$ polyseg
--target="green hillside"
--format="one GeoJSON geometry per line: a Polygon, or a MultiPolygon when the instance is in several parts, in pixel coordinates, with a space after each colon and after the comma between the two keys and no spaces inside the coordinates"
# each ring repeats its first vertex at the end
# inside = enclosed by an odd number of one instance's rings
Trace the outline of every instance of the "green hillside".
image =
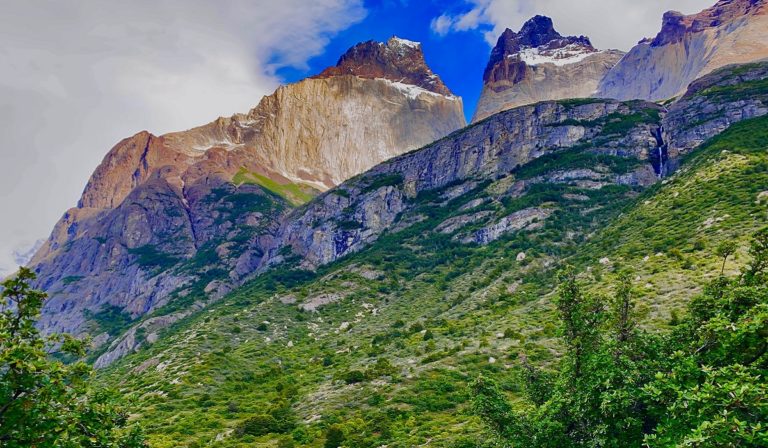
{"type": "MultiPolygon", "coordinates": [[[[387,233],[369,248],[313,272],[279,269],[266,273],[201,313],[173,325],[156,344],[117,363],[99,375],[102,382],[119,385],[154,447],[189,446],[322,446],[341,432],[354,447],[483,446],[485,426],[470,411],[470,382],[481,374],[496,379],[513,399],[521,394],[517,384],[520,354],[536,365],[554,369],[562,353],[552,302],[555,272],[566,263],[573,264],[596,292],[603,292],[619,269],[630,268],[641,297],[639,307],[644,327],[663,332],[684,312],[686,302],[719,270],[721,261],[714,253],[719,242],[732,238],[746,248],[749,235],[765,223],[768,209],[768,118],[760,118],[739,123],[686,158],[676,174],[644,192],[621,184],[595,189],[564,184],[538,183],[521,197],[485,202],[476,209],[502,215],[533,207],[551,210],[551,217],[535,228],[511,234],[484,246],[463,244],[433,229],[471,201],[491,197],[517,175],[478,185],[470,192],[445,202],[438,190],[417,197],[420,222],[404,230],[387,233]]],[[[541,160],[519,168],[521,178],[554,170],[541,160]]],[[[725,267],[731,273],[747,261],[743,248],[725,267]]],[[[623,172],[623,164],[603,164],[607,169],[623,172]]]]}

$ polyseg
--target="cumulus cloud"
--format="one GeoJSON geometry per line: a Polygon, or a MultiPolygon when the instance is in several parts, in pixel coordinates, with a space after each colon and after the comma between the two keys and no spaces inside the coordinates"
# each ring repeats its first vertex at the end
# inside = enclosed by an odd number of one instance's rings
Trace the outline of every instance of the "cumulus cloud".
{"type": "Polygon", "coordinates": [[[453,27],[454,23],[454,18],[447,14],[443,14],[439,16],[432,19],[430,25],[431,30],[436,34],[440,36],[444,36],[450,32],[453,27]]]}
{"type": "Polygon", "coordinates": [[[159,133],[189,128],[235,112],[246,112],[280,83],[274,72],[283,66],[305,67],[308,59],[321,53],[334,34],[365,18],[362,0],[279,0],[143,0],[125,1],[82,0],[77,2],[0,0],[0,107],[0,208],[4,216],[0,223],[0,274],[15,268],[12,252],[32,244],[37,238],[47,236],[55,222],[67,208],[75,204],[88,177],[110,147],[122,138],[144,129],[159,133]]]}
{"type": "Polygon", "coordinates": [[[541,14],[552,17],[559,32],[569,35],[588,35],[597,48],[614,48],[627,50],[643,38],[655,35],[660,29],[662,13],[669,10],[676,10],[686,13],[697,12],[714,4],[716,0],[594,0],[584,1],[562,0],[466,0],[465,8],[459,12],[453,11],[445,12],[432,21],[432,30],[438,35],[443,36],[451,32],[458,32],[472,30],[482,32],[490,45],[494,45],[506,27],[518,31],[524,22],[534,15],[541,14]]]}

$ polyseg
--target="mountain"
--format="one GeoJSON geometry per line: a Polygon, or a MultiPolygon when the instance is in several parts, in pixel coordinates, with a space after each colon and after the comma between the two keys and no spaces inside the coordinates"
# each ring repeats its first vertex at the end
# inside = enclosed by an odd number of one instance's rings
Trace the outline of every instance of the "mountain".
{"type": "MultiPolygon", "coordinates": [[[[341,430],[348,446],[414,446],[481,447],[488,438],[478,418],[472,415],[469,383],[479,376],[496,378],[512,399],[528,396],[516,380],[534,366],[546,373],[559,364],[565,350],[556,325],[556,272],[567,264],[578,270],[586,292],[600,298],[613,296],[612,280],[629,271],[642,330],[649,333],[673,331],[691,298],[721,272],[732,275],[751,260],[743,248],[725,262],[715,249],[723,242],[735,242],[741,249],[754,231],[764,226],[768,203],[766,172],[768,157],[768,62],[722,68],[692,83],[686,93],[669,106],[635,100],[585,99],[550,101],[501,112],[420,149],[390,159],[320,195],[286,215],[261,254],[246,252],[241,263],[257,274],[200,313],[187,315],[163,329],[159,313],[122,325],[119,343],[139,351],[114,362],[99,375],[105,384],[118,385],[128,398],[132,415],[144,425],[153,447],[275,445],[322,446],[331,427],[341,430]]],[[[105,329],[117,320],[103,317],[96,322],[105,329]]],[[[733,296],[733,303],[750,302],[749,296],[733,296]]]]}
{"type": "Polygon", "coordinates": [[[692,81],[725,65],[757,61],[768,57],[768,9],[767,0],[720,0],[714,6],[699,13],[687,16],[675,11],[667,12],[664,16],[661,30],[655,38],[642,40],[614,67],[608,72],[601,82],[596,96],[621,99],[631,99],[635,98],[657,101],[672,98],[683,94],[692,81]]]}
{"type": "MultiPolygon", "coordinates": [[[[284,215],[313,196],[389,158],[440,138],[465,125],[461,102],[425,64],[420,44],[392,37],[387,43],[368,42],[351,48],[336,65],[317,76],[278,89],[246,114],[236,114],[187,131],[157,136],[145,131],[123,140],[111,149],[89,180],[77,206],[67,211],[30,264],[38,274],[38,285],[51,296],[43,310],[41,325],[45,330],[90,332],[99,313],[128,313],[133,319],[189,295],[191,290],[202,291],[213,300],[225,292],[218,280],[227,279],[247,242],[253,248],[266,243],[284,215]]],[[[108,334],[100,334],[97,343],[108,341],[108,334]]],[[[188,306],[199,307],[204,304],[198,299],[188,306]]]]}
{"type": "MultiPolygon", "coordinates": [[[[392,229],[415,224],[425,217],[414,211],[418,197],[426,192],[452,185],[456,195],[468,192],[480,185],[511,173],[537,159],[544,159],[551,165],[563,165],[563,170],[542,178],[517,175],[509,192],[520,192],[539,182],[572,182],[577,180],[596,189],[610,184],[646,187],[675,171],[682,158],[699,145],[739,121],[768,114],[768,98],[765,91],[768,64],[755,64],[719,71],[716,76],[699,79],[679,101],[666,108],[650,102],[589,99],[539,103],[496,114],[493,118],[433,144],[426,148],[391,159],[321,196],[294,213],[285,222],[259,260],[250,264],[258,272],[289,260],[304,268],[313,269],[366,247],[392,229]],[[616,172],[606,171],[597,160],[594,167],[570,159],[571,151],[580,154],[577,158],[606,157],[607,165],[619,167],[616,172]]],[[[454,230],[474,223],[475,231],[455,237],[461,242],[483,244],[546,218],[552,211],[531,209],[521,215],[519,210],[507,216],[478,214],[452,224],[438,223],[454,230]]]]}
{"type": "Polygon", "coordinates": [[[312,78],[318,79],[329,78],[344,75],[352,75],[369,79],[384,79],[394,82],[405,89],[409,89],[417,93],[413,86],[441,95],[452,96],[450,90],[443,84],[442,80],[427,67],[420,43],[393,37],[386,43],[371,41],[357,44],[345,53],[339,60],[336,66],[328,68],[312,78]]]}
{"type": "Polygon", "coordinates": [[[493,49],[483,77],[483,90],[472,122],[477,122],[497,112],[523,105],[549,100],[589,97],[595,92],[601,79],[623,56],[623,52],[616,50],[599,51],[593,47],[589,39],[583,36],[562,36],[554,28],[553,22],[549,17],[535,16],[524,24],[518,34],[507,28],[499,38],[497,44],[493,49]]]}

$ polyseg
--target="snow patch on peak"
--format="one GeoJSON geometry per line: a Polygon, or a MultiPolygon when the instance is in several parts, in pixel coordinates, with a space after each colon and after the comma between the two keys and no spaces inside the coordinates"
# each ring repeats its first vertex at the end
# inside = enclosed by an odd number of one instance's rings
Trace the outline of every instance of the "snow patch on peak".
{"type": "Polygon", "coordinates": [[[510,58],[517,56],[528,65],[553,64],[557,66],[563,66],[579,62],[591,55],[600,53],[576,44],[570,44],[564,47],[552,50],[546,49],[539,47],[523,47],[517,55],[509,55],[510,58]]]}
{"type": "Polygon", "coordinates": [[[201,144],[192,145],[191,148],[192,150],[191,155],[198,155],[214,148],[222,148],[227,151],[231,151],[237,148],[245,146],[243,143],[235,143],[228,139],[223,139],[219,140],[213,139],[209,139],[201,144]]]}
{"type": "Polygon", "coordinates": [[[420,42],[416,42],[400,38],[395,36],[390,39],[389,43],[412,48],[418,48],[422,45],[421,44],[420,42]]]}
{"type": "Polygon", "coordinates": [[[376,78],[391,85],[401,92],[410,99],[413,100],[417,99],[420,95],[424,94],[437,97],[441,97],[446,98],[450,100],[454,100],[458,97],[451,95],[443,95],[423,88],[418,86],[401,82],[396,82],[392,81],[382,78],[376,78]]]}

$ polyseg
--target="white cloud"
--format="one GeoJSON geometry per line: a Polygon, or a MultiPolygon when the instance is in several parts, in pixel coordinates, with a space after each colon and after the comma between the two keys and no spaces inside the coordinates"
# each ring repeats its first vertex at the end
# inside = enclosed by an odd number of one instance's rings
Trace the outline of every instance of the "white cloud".
{"type": "Polygon", "coordinates": [[[160,133],[192,127],[235,112],[246,112],[280,83],[274,71],[281,66],[305,67],[307,59],[321,53],[332,35],[365,17],[362,0],[226,0],[219,1],[197,0],[86,0],[62,2],[55,0],[0,0],[0,151],[0,274],[14,268],[12,252],[46,235],[64,211],[75,204],[89,175],[114,143],[142,129],[160,133]]]}
{"type": "Polygon", "coordinates": [[[654,36],[660,30],[662,13],[669,10],[678,10],[687,14],[697,12],[714,4],[716,0],[590,0],[586,1],[562,0],[466,0],[467,8],[464,12],[452,15],[447,13],[441,15],[441,33],[433,28],[437,35],[445,35],[450,32],[473,30],[483,32],[489,44],[493,45],[506,27],[518,31],[524,22],[536,14],[542,14],[553,18],[557,30],[563,35],[588,35],[597,48],[615,48],[627,50],[644,37],[654,36]]]}
{"type": "Polygon", "coordinates": [[[436,34],[440,36],[444,36],[450,31],[453,26],[454,22],[453,18],[446,14],[439,15],[441,16],[433,18],[430,24],[431,30],[436,34]]]}

